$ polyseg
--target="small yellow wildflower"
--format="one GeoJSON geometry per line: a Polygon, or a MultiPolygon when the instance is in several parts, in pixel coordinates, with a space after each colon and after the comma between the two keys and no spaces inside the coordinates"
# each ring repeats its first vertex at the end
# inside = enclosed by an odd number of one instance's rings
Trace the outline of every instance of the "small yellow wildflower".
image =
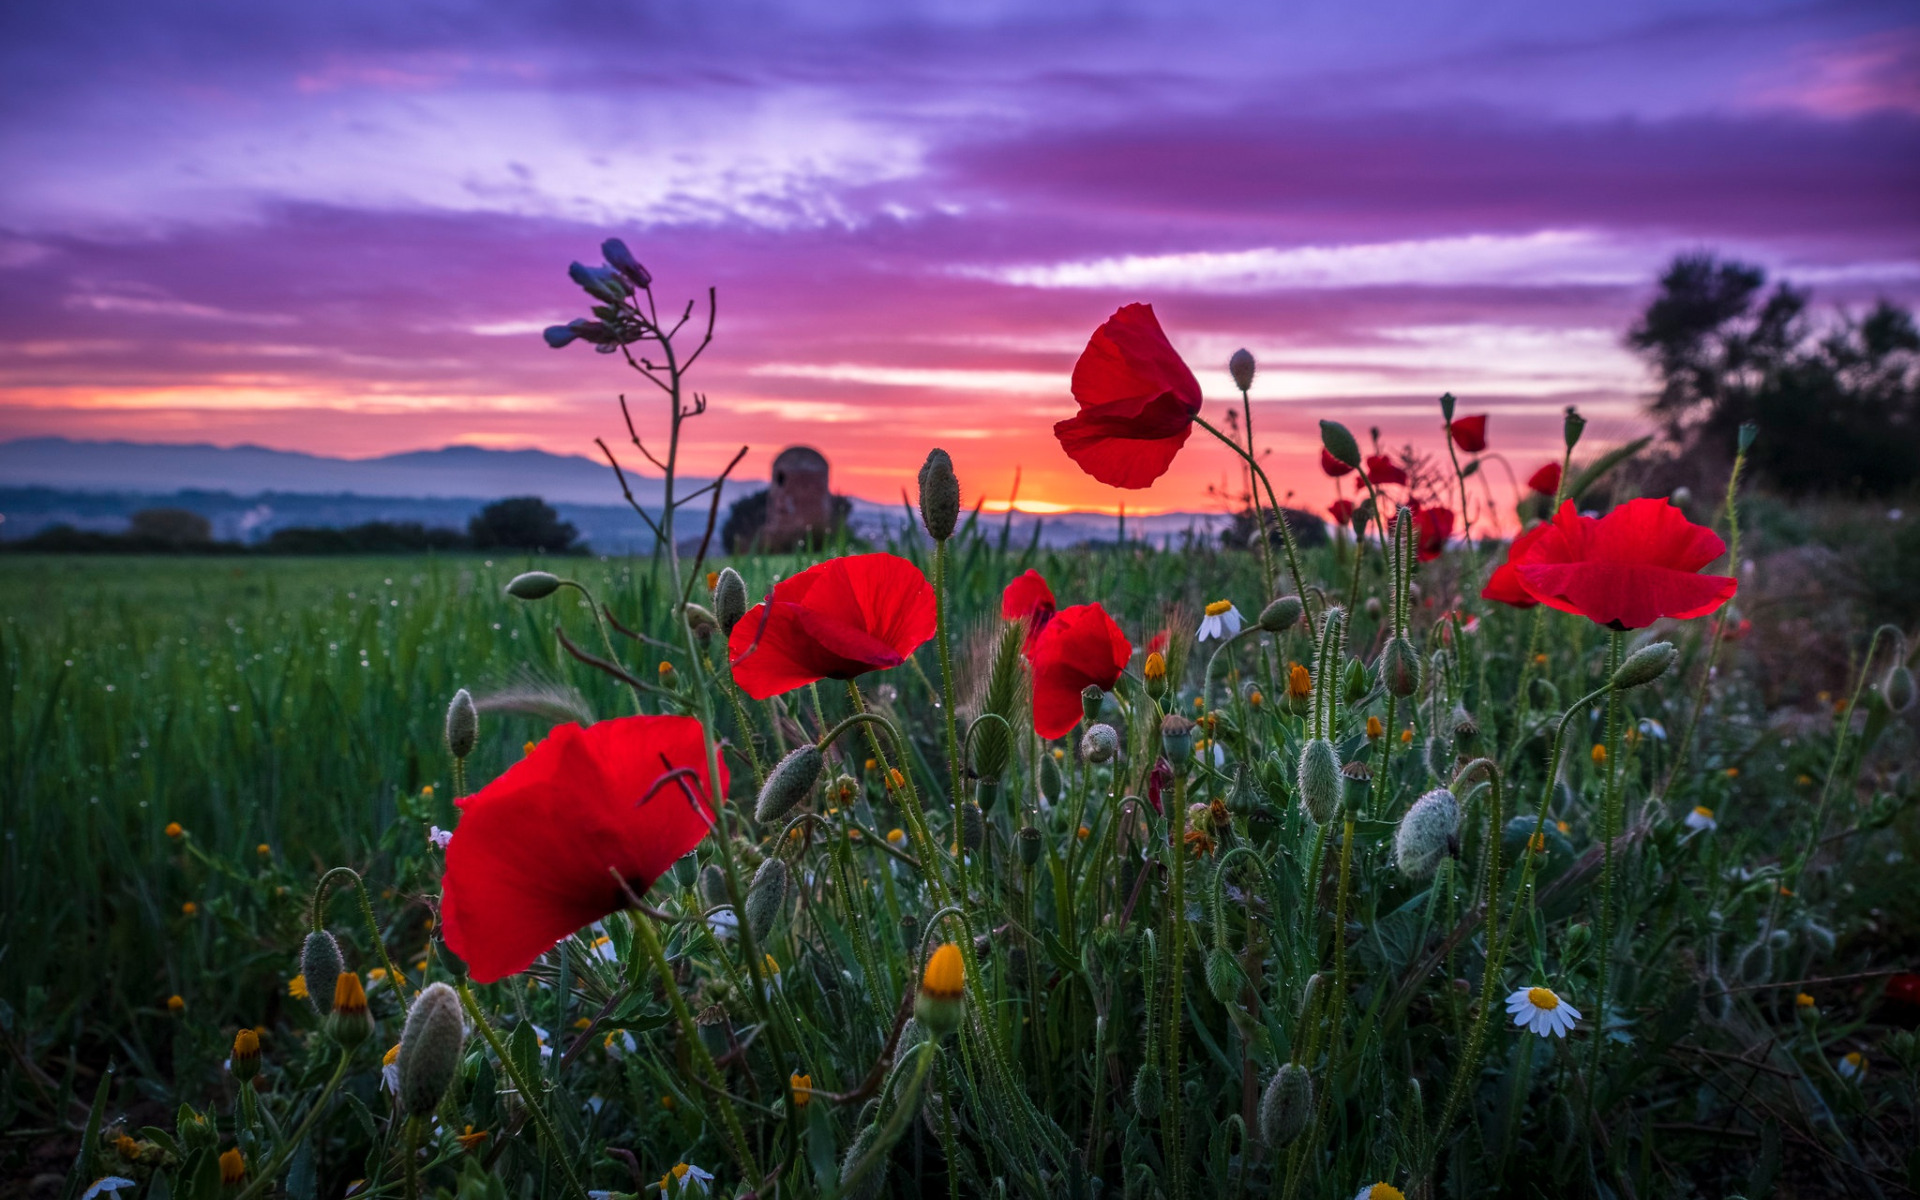
{"type": "Polygon", "coordinates": [[[173,994],[167,999],[166,1004],[170,1012],[177,1015],[185,1011],[186,1005],[184,997],[178,994],[173,994]]]}
{"type": "Polygon", "coordinates": [[[191,901],[182,903],[181,910],[182,915],[191,917],[196,915],[198,911],[197,904],[191,901]]]}
{"type": "Polygon", "coordinates": [[[184,836],[185,830],[181,824],[177,822],[169,822],[165,827],[165,835],[170,839],[177,840],[184,836]]]}
{"type": "Polygon", "coordinates": [[[1258,690],[1255,690],[1248,695],[1249,704],[1253,707],[1258,708],[1262,706],[1264,698],[1262,693],[1258,690]]]}
{"type": "Polygon", "coordinates": [[[246,1162],[239,1148],[230,1148],[219,1156],[219,1172],[222,1185],[229,1187],[237,1186],[245,1179],[247,1172],[246,1162]]]}
{"type": "Polygon", "coordinates": [[[472,1124],[466,1124],[464,1132],[455,1136],[456,1141],[464,1152],[471,1152],[486,1142],[490,1136],[488,1131],[482,1130],[476,1131],[472,1124]]]}
{"type": "Polygon", "coordinates": [[[307,1000],[309,995],[305,979],[303,974],[297,974],[289,980],[287,988],[288,994],[292,999],[301,1000],[307,1000]]]}
{"type": "Polygon", "coordinates": [[[886,834],[887,843],[897,848],[905,845],[907,839],[903,830],[899,828],[893,828],[886,834]]]}
{"type": "Polygon", "coordinates": [[[1414,736],[1414,731],[1411,726],[1401,730],[1400,740],[1403,745],[1412,743],[1414,736]]]}
{"type": "Polygon", "coordinates": [[[531,755],[535,748],[535,742],[530,740],[523,743],[523,757],[531,755]]]}
{"type": "Polygon", "coordinates": [[[795,1072],[790,1077],[790,1090],[793,1102],[796,1107],[804,1108],[811,1102],[813,1082],[810,1075],[795,1072]]]}
{"type": "Polygon", "coordinates": [[[1810,1009],[1815,1007],[1815,1001],[1813,997],[1806,993],[1802,992],[1795,995],[1795,1004],[1798,1009],[1810,1009]]]}
{"type": "Polygon", "coordinates": [[[1143,675],[1149,681],[1157,681],[1165,678],[1167,668],[1164,656],[1158,650],[1148,653],[1143,666],[1143,675]]]}
{"type": "Polygon", "coordinates": [[[1604,744],[1595,743],[1590,752],[1591,761],[1596,765],[1605,765],[1607,758],[1607,750],[1604,744]]]}
{"type": "Polygon", "coordinates": [[[1309,696],[1312,690],[1312,678],[1308,668],[1298,663],[1294,663],[1289,666],[1288,679],[1288,694],[1295,699],[1303,699],[1309,696]]]}
{"type": "Polygon", "coordinates": [[[272,852],[270,845],[266,843],[259,843],[256,848],[256,852],[260,858],[267,858],[271,856],[272,852]]]}
{"type": "Polygon", "coordinates": [[[1371,740],[1378,740],[1384,733],[1384,722],[1377,716],[1371,715],[1367,718],[1366,727],[1366,736],[1371,740]]]}

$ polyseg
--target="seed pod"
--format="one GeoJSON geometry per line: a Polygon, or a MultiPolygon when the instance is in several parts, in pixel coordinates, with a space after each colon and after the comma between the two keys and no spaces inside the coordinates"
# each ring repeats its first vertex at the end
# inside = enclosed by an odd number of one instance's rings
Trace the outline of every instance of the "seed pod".
{"type": "Polygon", "coordinates": [[[1097,721],[1104,706],[1106,695],[1104,691],[1096,685],[1089,684],[1082,689],[1081,696],[1083,716],[1085,722],[1090,725],[1097,721]]]}
{"type": "Polygon", "coordinates": [[[1084,732],[1080,745],[1080,751],[1083,761],[1094,764],[1103,764],[1113,759],[1118,750],[1118,734],[1109,724],[1094,724],[1084,732]]]}
{"type": "Polygon", "coordinates": [[[1261,1098],[1258,1110],[1258,1128],[1262,1144],[1270,1150],[1278,1150],[1289,1145],[1300,1136],[1312,1114],[1314,1103],[1312,1077],[1305,1067],[1290,1062],[1282,1065],[1269,1082],[1261,1098]]]}
{"type": "Polygon", "coordinates": [[[1364,759],[1355,759],[1342,764],[1341,774],[1344,781],[1343,810],[1347,815],[1357,817],[1363,812],[1371,792],[1372,768],[1364,759]]]}
{"type": "Polygon", "coordinates": [[[1418,880],[1430,877],[1436,866],[1455,844],[1460,822],[1460,809],[1454,794],[1444,787],[1423,794],[1404,814],[1395,834],[1395,859],[1400,871],[1410,879],[1418,880]]]}
{"type": "Polygon", "coordinates": [[[438,1106],[459,1067],[465,1036],[461,1005],[453,989],[443,982],[435,982],[421,991],[410,1008],[400,1040],[397,1061],[399,1077],[398,1095],[402,1110],[411,1116],[426,1117],[438,1106]]]}
{"type": "Polygon", "coordinates": [[[1285,633],[1299,623],[1304,608],[1301,599],[1295,596],[1284,596],[1273,600],[1259,613],[1258,622],[1260,628],[1270,633],[1285,633]]]}
{"type": "Polygon", "coordinates": [[[477,711],[470,693],[464,687],[455,692],[446,714],[445,731],[446,744],[451,754],[458,760],[464,760],[472,751],[477,741],[478,721],[477,711]]]}
{"type": "Polygon", "coordinates": [[[1174,712],[1162,718],[1160,727],[1163,749],[1168,760],[1176,768],[1183,767],[1192,760],[1194,736],[1194,722],[1174,712]]]}
{"type": "Polygon", "coordinates": [[[1136,1113],[1144,1120],[1153,1120],[1159,1116],[1164,1102],[1164,1086],[1159,1065],[1150,1059],[1139,1068],[1132,1085],[1132,1100],[1136,1113]]]}
{"type": "Polygon", "coordinates": [[[720,907],[729,903],[729,898],[725,873],[718,865],[710,864],[700,872],[698,890],[703,904],[708,908],[720,907]]]}
{"type": "Polygon", "coordinates": [[[742,578],[734,568],[730,566],[721,569],[718,573],[713,591],[714,614],[722,630],[730,635],[749,607],[746,587],[742,578]]]}
{"type": "Polygon", "coordinates": [[[1891,668],[1882,682],[1881,691],[1888,708],[1896,712],[1904,711],[1914,703],[1916,692],[1914,676],[1909,668],[1902,662],[1891,668]]]}
{"type": "Polygon", "coordinates": [[[1663,641],[1649,644],[1631,653],[1613,675],[1610,686],[1617,691],[1624,691],[1651,683],[1667,671],[1677,657],[1677,650],[1672,643],[1663,641]]]}
{"type": "Polygon", "coordinates": [[[956,526],[960,503],[960,487],[949,455],[943,449],[935,448],[930,451],[919,473],[920,510],[924,528],[937,543],[950,539],[956,526]]]}
{"type": "Polygon", "coordinates": [[[1414,694],[1419,689],[1422,678],[1422,664],[1419,654],[1405,637],[1397,636],[1388,641],[1382,651],[1378,663],[1380,682],[1390,694],[1403,699],[1414,694]]]}
{"type": "Polygon", "coordinates": [[[1366,694],[1369,689],[1368,673],[1364,663],[1357,657],[1348,660],[1343,673],[1343,698],[1345,703],[1350,706],[1358,703],[1366,694]]]}
{"type": "Polygon", "coordinates": [[[1243,392],[1249,391],[1255,377],[1256,367],[1254,356],[1244,348],[1235,351],[1229,360],[1228,369],[1236,387],[1243,392]]]}
{"type": "Polygon", "coordinates": [[[519,574],[505,585],[505,595],[525,601],[532,601],[545,598],[557,590],[562,582],[559,577],[549,572],[536,570],[519,574]]]}
{"type": "Polygon", "coordinates": [[[991,812],[997,804],[1004,787],[997,778],[983,777],[974,782],[974,799],[982,812],[991,812]]]}
{"type": "Polygon", "coordinates": [[[817,745],[808,742],[793,749],[770,771],[760,793],[755,810],[755,820],[763,824],[782,820],[803,799],[823,772],[823,756],[817,745]]]}
{"type": "Polygon", "coordinates": [[[1051,753],[1042,753],[1039,772],[1039,785],[1041,793],[1050,804],[1058,802],[1063,790],[1063,783],[1058,763],[1051,753]]]}
{"type": "Polygon", "coordinates": [[[1453,738],[1464,746],[1469,745],[1478,739],[1480,731],[1477,721],[1463,705],[1456,705],[1450,717],[1450,724],[1453,738]]]}
{"type": "Polygon", "coordinates": [[[1563,431],[1566,448],[1570,451],[1575,448],[1580,439],[1586,425],[1585,419],[1581,417],[1574,406],[1570,405],[1566,407],[1563,427],[1563,431]]]}
{"type": "Polygon", "coordinates": [[[1331,742],[1321,737],[1309,741],[1301,751],[1297,772],[1297,785],[1302,804],[1310,817],[1318,824],[1328,823],[1339,809],[1344,784],[1337,752],[1331,742]]]}
{"type": "Polygon", "coordinates": [[[856,1181],[853,1174],[877,1144],[879,1129],[878,1124],[870,1123],[862,1127],[850,1143],[841,1163],[839,1180],[841,1189],[839,1194],[847,1200],[877,1200],[884,1190],[887,1173],[887,1161],[884,1154],[856,1181]]]}
{"type": "Polygon", "coordinates": [[[1225,947],[1216,945],[1210,952],[1205,963],[1205,976],[1210,993],[1222,1004],[1232,1004],[1242,987],[1243,977],[1238,963],[1225,947]]]}
{"type": "Polygon", "coordinates": [[[325,1017],[331,1010],[337,981],[345,967],[338,943],[331,933],[320,929],[308,934],[303,944],[301,959],[301,973],[306,983],[309,1001],[320,1016],[325,1017]]]}
{"type": "Polygon", "coordinates": [[[1015,841],[1018,855],[1023,865],[1030,868],[1035,866],[1041,858],[1044,847],[1040,830],[1033,826],[1025,826],[1018,831],[1015,841]]]}
{"type": "Polygon", "coordinates": [[[766,860],[755,873],[744,901],[747,923],[757,942],[764,943],[772,931],[778,917],[784,908],[790,875],[786,862],[777,856],[766,860]]]}

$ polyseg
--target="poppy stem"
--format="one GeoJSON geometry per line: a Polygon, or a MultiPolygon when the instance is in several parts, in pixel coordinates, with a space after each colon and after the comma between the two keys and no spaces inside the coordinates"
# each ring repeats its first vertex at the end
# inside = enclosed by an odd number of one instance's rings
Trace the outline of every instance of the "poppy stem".
{"type": "Polygon", "coordinates": [[[949,632],[950,620],[950,603],[946,578],[948,566],[948,544],[946,538],[936,541],[934,556],[937,647],[940,665],[944,720],[951,785],[951,801],[957,812],[962,800],[962,766],[955,712],[955,703],[949,632]]]}
{"type": "Polygon", "coordinates": [[[1182,1200],[1185,1194],[1185,1159],[1181,1144],[1181,1030],[1182,982],[1186,938],[1185,885],[1185,840],[1186,796],[1185,767],[1175,769],[1171,812],[1172,824],[1170,843],[1172,860],[1168,902],[1169,945],[1168,989],[1164,1030],[1166,1066],[1165,1153],[1174,1200],[1182,1200]]]}
{"type": "MultiPolygon", "coordinates": [[[[1265,506],[1260,504],[1252,471],[1249,470],[1247,479],[1249,501],[1256,517],[1261,539],[1261,557],[1268,599],[1275,594],[1276,581],[1272,557],[1271,536],[1268,530],[1265,506]]],[[[1242,388],[1243,418],[1249,456],[1255,453],[1251,416],[1249,388],[1242,388]]]]}
{"type": "MultiPolygon", "coordinates": [[[[933,891],[936,902],[943,907],[951,903],[947,882],[924,816],[910,772],[902,769],[902,785],[898,790],[901,806],[906,816],[909,834],[918,849],[924,875],[933,891]]],[[[855,681],[849,679],[847,686],[849,700],[855,714],[867,727],[869,746],[880,767],[883,779],[891,780],[891,767],[874,726],[885,727],[898,746],[903,746],[898,732],[883,715],[870,713],[855,681]]]]}
{"type": "MultiPolygon", "coordinates": [[[[1193,419],[1195,423],[1231,449],[1248,464],[1249,468],[1264,486],[1281,530],[1287,559],[1296,592],[1301,596],[1303,604],[1312,604],[1304,584],[1299,562],[1298,547],[1285,513],[1280,505],[1270,481],[1256,459],[1234,440],[1196,415],[1193,419]]],[[[1313,615],[1309,608],[1309,617],[1313,615]]]]}
{"type": "MultiPolygon", "coordinates": [[[[1584,1117],[1581,1129],[1589,1130],[1606,1039],[1609,976],[1613,926],[1613,889],[1615,870],[1614,842],[1618,823],[1618,793],[1622,775],[1618,764],[1623,698],[1621,691],[1613,690],[1609,700],[1604,769],[1606,773],[1602,804],[1603,859],[1596,1001],[1593,1042],[1590,1052],[1587,1086],[1584,1090],[1584,1117]]],[[[1610,679],[1624,658],[1625,633],[1617,630],[1610,634],[1607,671],[1610,679]]]]}
{"type": "Polygon", "coordinates": [[[343,1049],[333,1074],[313,1104],[307,1116],[268,1166],[257,1172],[253,1181],[233,1200],[250,1200],[264,1191],[286,1166],[299,1146],[303,1142],[325,1108],[329,1099],[343,1081],[352,1053],[343,1049]]]}
{"type": "Polygon", "coordinates": [[[315,888],[311,913],[311,929],[318,933],[324,928],[324,914],[328,891],[334,878],[343,875],[351,879],[356,892],[363,920],[390,980],[401,998],[405,1000],[408,985],[405,977],[395,968],[386,948],[386,941],[374,916],[365,884],[358,872],[345,866],[330,869],[318,881],[315,888]]]}

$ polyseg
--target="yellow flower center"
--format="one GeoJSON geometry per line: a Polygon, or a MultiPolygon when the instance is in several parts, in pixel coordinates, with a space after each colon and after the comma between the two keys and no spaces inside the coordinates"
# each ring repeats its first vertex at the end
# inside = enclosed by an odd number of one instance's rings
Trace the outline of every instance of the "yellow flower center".
{"type": "Polygon", "coordinates": [[[1221,600],[1207,604],[1204,610],[1206,616],[1213,617],[1222,615],[1233,608],[1232,602],[1228,600],[1221,600]]]}
{"type": "Polygon", "coordinates": [[[1374,1185],[1369,1189],[1368,1200],[1405,1200],[1404,1194],[1397,1188],[1389,1184],[1382,1182],[1374,1185]]]}
{"type": "Polygon", "coordinates": [[[384,1066],[392,1065],[396,1062],[400,1049],[399,1045],[395,1043],[383,1056],[382,1062],[384,1066]]]}
{"type": "Polygon", "coordinates": [[[1708,820],[1713,819],[1714,813],[1711,808],[1704,806],[1697,806],[1692,810],[1695,815],[1708,820]]]}
{"type": "Polygon", "coordinates": [[[887,840],[890,845],[899,846],[904,844],[906,840],[906,836],[903,830],[899,828],[894,828],[887,833],[887,840]]]}
{"type": "Polygon", "coordinates": [[[1559,998],[1552,990],[1541,987],[1533,987],[1528,990],[1527,997],[1530,1004],[1539,1009],[1546,1011],[1556,1010],[1560,1003],[1559,998]]]}
{"type": "Polygon", "coordinates": [[[1144,677],[1150,680],[1156,680],[1164,678],[1166,673],[1166,665],[1164,656],[1156,651],[1148,653],[1143,668],[1144,677]]]}

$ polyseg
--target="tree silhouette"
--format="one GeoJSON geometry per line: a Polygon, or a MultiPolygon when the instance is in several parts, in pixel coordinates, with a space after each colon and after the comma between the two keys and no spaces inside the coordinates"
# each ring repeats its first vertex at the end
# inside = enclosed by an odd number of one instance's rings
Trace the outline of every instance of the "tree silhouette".
{"type": "Polygon", "coordinates": [[[577,531],[574,525],[560,520],[557,512],[539,497],[518,497],[498,501],[488,505],[469,520],[469,534],[476,549],[497,548],[565,553],[572,550],[577,531]]]}

